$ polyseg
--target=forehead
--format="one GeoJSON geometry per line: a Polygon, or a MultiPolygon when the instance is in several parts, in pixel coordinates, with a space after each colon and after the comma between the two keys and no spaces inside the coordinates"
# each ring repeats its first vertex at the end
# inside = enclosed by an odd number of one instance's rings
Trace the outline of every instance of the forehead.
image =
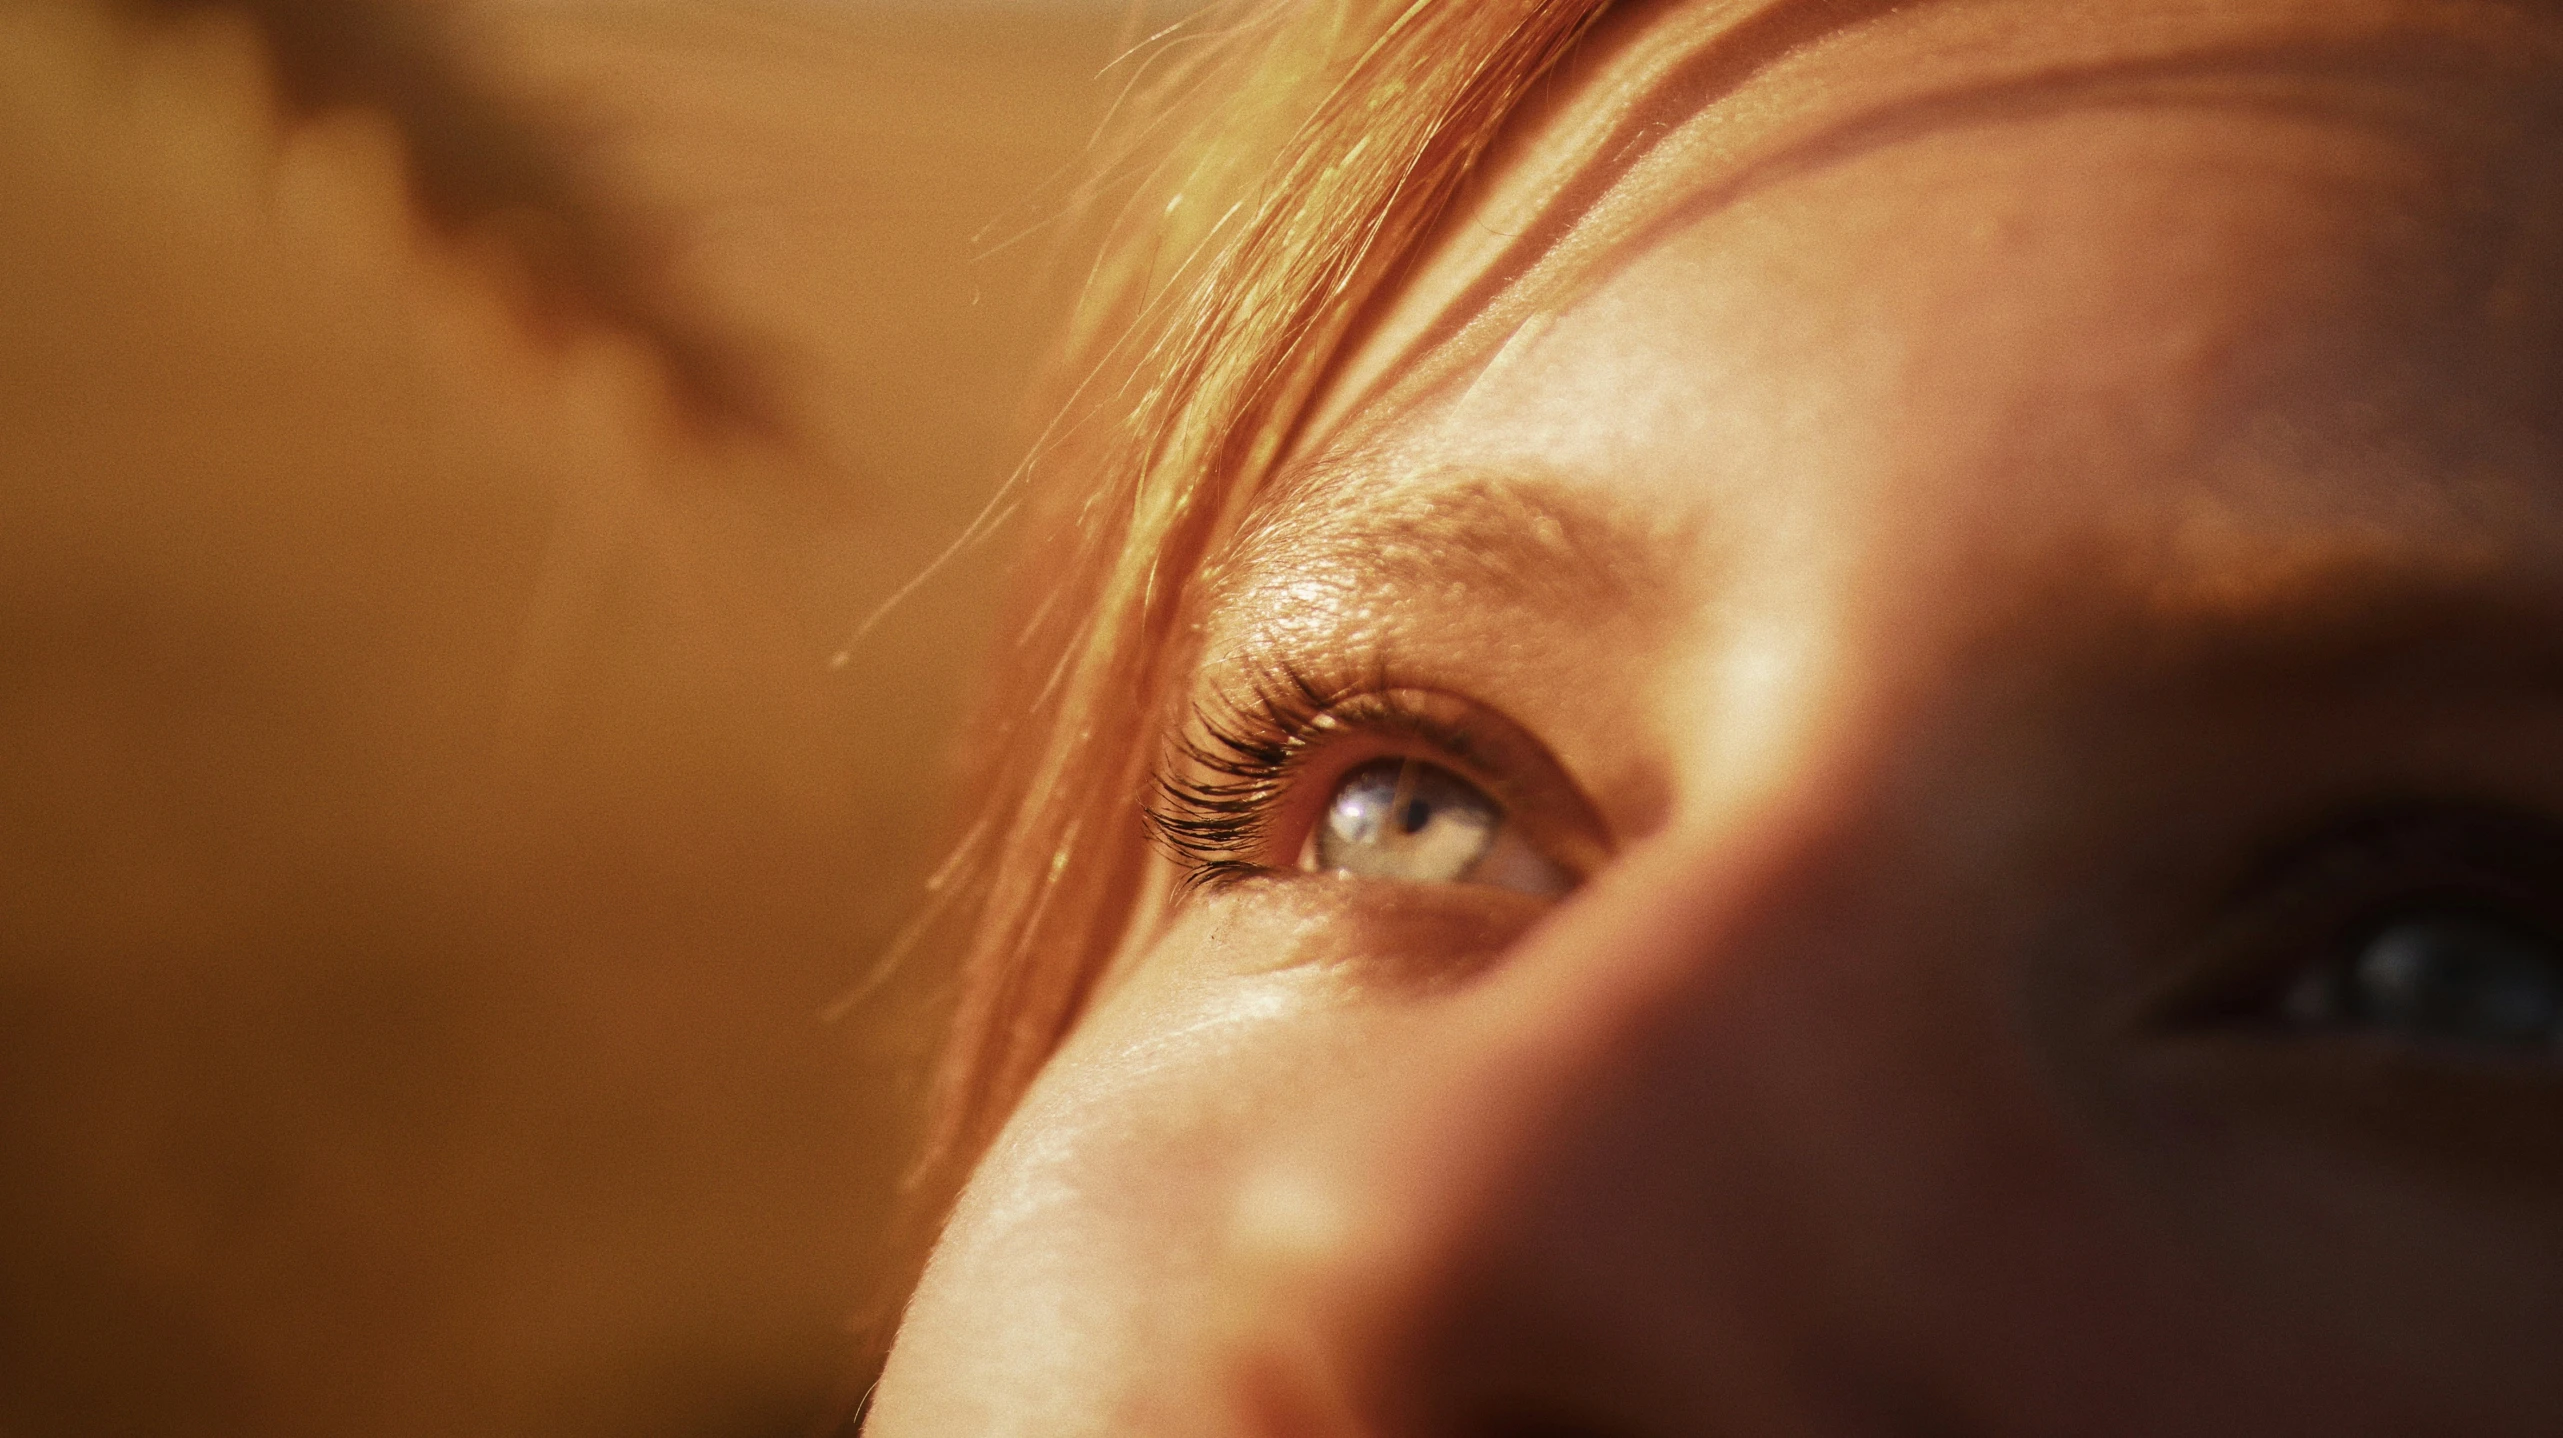
{"type": "Polygon", "coordinates": [[[2389,134],[2493,163],[2539,157],[2553,150],[2563,31],[2544,7],[2478,3],[2407,4],[2344,0],[2311,5],[2264,0],[1916,0],[1895,6],[1851,0],[1777,0],[1761,5],[1698,0],[1624,7],[1521,117],[1414,272],[1381,305],[1304,433],[1306,455],[1364,441],[1384,423],[1457,383],[1526,325],[1552,317],[1672,229],[1816,174],[1931,136],[2094,111],[2325,124],[2389,134]]]}
{"type": "Polygon", "coordinates": [[[1308,555],[1323,539],[1276,545],[1274,532],[1359,530],[1509,475],[1531,475],[1656,536],[1830,535],[1790,562],[1876,550],[1862,531],[1895,530],[1888,548],[2053,547],[2062,527],[2183,528],[2211,571],[2238,559],[2219,527],[2287,551],[2361,545],[2381,530],[2469,549],[2489,520],[2540,500],[2517,481],[2550,466],[2559,354],[2553,39],[2541,23],[2506,9],[2330,7],[1941,4],[1781,56],[1708,98],[1673,84],[1734,31],[1710,6],[1676,7],[1606,45],[1574,94],[1535,124],[1345,369],[1300,466],[1268,500],[1263,556],[1308,555]],[[1645,155],[1622,163],[1631,116],[1653,116],[1645,155]]]}
{"type": "Polygon", "coordinates": [[[1632,250],[1562,310],[1525,321],[1483,365],[1400,417],[1395,448],[1424,461],[1361,474],[1384,492],[1458,472],[1534,468],[1606,490],[1649,512],[1698,508],[1755,531],[1806,521],[1849,535],[1869,516],[1909,525],[1918,511],[1961,523],[1990,504],[2023,526],[2046,504],[2211,503],[2315,517],[2438,494],[2539,444],[2557,404],[2552,237],[2523,233],[2505,186],[2388,137],[2296,120],[2173,112],[2091,111],[1936,132],[1838,164],[1691,220],[1632,250]]]}

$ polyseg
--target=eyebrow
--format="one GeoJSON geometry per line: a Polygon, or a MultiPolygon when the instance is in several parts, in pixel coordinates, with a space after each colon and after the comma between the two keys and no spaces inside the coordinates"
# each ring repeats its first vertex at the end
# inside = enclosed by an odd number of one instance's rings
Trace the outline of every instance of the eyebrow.
{"type": "MultiPolygon", "coordinates": [[[[2033,667],[2080,678],[2074,687],[2092,694],[2205,689],[2278,697],[2432,685],[2563,693],[2563,583],[2550,582],[2530,554],[2503,563],[2477,549],[2460,559],[2423,552],[2345,555],[2254,577],[2251,563],[2215,576],[2206,590],[2172,575],[2133,583],[2093,576],[2085,619],[2044,636],[2015,616],[1994,639],[2033,667]]],[[[1321,602],[1427,594],[1568,628],[1660,612],[1700,579],[1697,525],[1642,513],[1535,471],[1465,470],[1386,480],[1375,461],[1357,460],[1299,476],[1212,577],[1211,613],[1244,611],[1321,602]]],[[[2049,619],[2075,602],[2041,607],[2049,619]]]]}
{"type": "Polygon", "coordinates": [[[1342,592],[1459,591],[1467,600],[1581,623],[1655,609],[1673,588],[1693,539],[1687,526],[1643,516],[1539,474],[1464,470],[1386,481],[1369,465],[1357,462],[1302,477],[1281,495],[1231,557],[1217,567],[1210,593],[1214,612],[1316,583],[1342,592]]]}

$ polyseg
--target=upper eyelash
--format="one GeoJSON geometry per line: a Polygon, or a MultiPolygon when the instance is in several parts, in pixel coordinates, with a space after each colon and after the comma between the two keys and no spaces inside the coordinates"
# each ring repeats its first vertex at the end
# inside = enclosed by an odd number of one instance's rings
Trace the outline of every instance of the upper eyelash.
{"type": "Polygon", "coordinates": [[[1151,834],[1183,870],[1186,890],[1211,887],[1270,872],[1256,856],[1264,852],[1286,787],[1311,751],[1330,733],[1359,729],[1403,734],[1464,755],[1467,738],[1398,697],[1381,675],[1368,683],[1327,684],[1286,663],[1258,670],[1240,690],[1213,690],[1195,704],[1189,721],[1169,745],[1143,816],[1151,834]]]}

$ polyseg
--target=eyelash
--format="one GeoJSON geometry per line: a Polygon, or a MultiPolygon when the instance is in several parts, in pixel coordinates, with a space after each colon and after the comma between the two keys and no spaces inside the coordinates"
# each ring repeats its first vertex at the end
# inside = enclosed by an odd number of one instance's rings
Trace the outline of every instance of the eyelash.
{"type": "Polygon", "coordinates": [[[1402,738],[1465,761],[1474,747],[1464,727],[1427,713],[1399,696],[1381,672],[1363,683],[1327,683],[1285,663],[1257,671],[1240,687],[1212,690],[1196,702],[1188,722],[1169,745],[1143,816],[1152,836],[1182,870],[1185,891],[1218,887],[1275,871],[1263,859],[1292,785],[1313,755],[1339,738],[1364,734],[1402,738]]]}

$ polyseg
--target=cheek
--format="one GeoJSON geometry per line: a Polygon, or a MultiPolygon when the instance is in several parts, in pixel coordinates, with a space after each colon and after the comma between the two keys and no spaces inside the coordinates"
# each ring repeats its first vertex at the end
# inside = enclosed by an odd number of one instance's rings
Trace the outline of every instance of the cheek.
{"type": "Polygon", "coordinates": [[[1167,1371],[1169,1356],[1190,1351],[1222,1321],[1213,1299],[1241,1180],[1314,1099],[1348,1082],[1351,1056],[1376,1048],[1389,1013],[1348,999],[1325,967],[1205,975],[1177,951],[1193,939],[1180,924],[1051,1062],[972,1179],[905,1319],[878,1407],[882,1432],[1045,1431],[1082,1434],[1097,1424],[1146,1432],[1206,1395],[1167,1371]]]}

